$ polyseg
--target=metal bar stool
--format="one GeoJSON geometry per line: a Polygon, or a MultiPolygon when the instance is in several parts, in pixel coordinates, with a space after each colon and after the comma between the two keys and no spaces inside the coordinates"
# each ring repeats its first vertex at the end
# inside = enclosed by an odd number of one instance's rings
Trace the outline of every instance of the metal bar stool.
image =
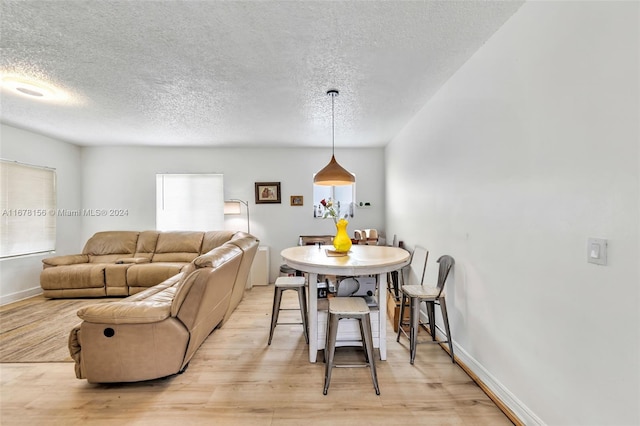
{"type": "Polygon", "coordinates": [[[360,297],[335,297],[329,299],[329,306],[327,322],[327,334],[325,350],[325,381],[323,394],[327,395],[333,367],[370,367],[371,374],[376,395],[380,394],[377,378],[373,350],[373,342],[370,319],[370,311],[368,306],[364,299],[360,297]],[[357,319],[359,322],[363,348],[365,355],[365,363],[348,365],[344,364],[335,364],[335,351],[339,320],[347,318],[357,319]]]}
{"type": "Polygon", "coordinates": [[[302,324],[306,343],[309,343],[307,320],[307,308],[305,284],[305,277],[301,276],[286,276],[284,277],[278,277],[275,282],[274,299],[272,311],[272,315],[270,333],[268,343],[270,346],[276,325],[297,324],[302,324]],[[291,308],[280,308],[282,293],[287,290],[297,290],[299,302],[299,309],[291,308]],[[292,322],[282,323],[278,323],[278,318],[280,310],[300,310],[301,314],[302,322],[290,323],[292,322]]]}
{"type": "Polygon", "coordinates": [[[454,258],[448,255],[443,255],[437,261],[439,264],[439,272],[436,287],[424,285],[404,285],[401,287],[402,295],[402,301],[398,323],[398,329],[396,341],[399,341],[401,334],[405,334],[409,339],[410,347],[410,364],[414,364],[416,353],[416,347],[418,343],[425,343],[428,341],[418,342],[418,328],[429,326],[429,331],[432,340],[427,342],[442,344],[440,343],[448,343],[450,356],[453,363],[455,363],[455,359],[453,349],[453,342],[450,330],[445,298],[444,287],[450,272],[455,263],[454,258]],[[435,304],[440,305],[445,331],[441,330],[436,324],[435,319],[435,304]],[[420,308],[421,302],[426,302],[428,323],[424,325],[420,320],[420,308]],[[409,323],[403,322],[405,305],[409,299],[411,313],[409,323]],[[436,339],[436,329],[442,332],[447,339],[443,341],[436,339]],[[409,325],[409,335],[402,327],[407,325],[409,325]]]}

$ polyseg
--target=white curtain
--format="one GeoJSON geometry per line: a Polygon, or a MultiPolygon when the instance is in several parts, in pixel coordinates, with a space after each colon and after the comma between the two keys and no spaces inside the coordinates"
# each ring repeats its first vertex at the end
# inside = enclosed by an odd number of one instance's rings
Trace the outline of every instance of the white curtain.
{"type": "Polygon", "coordinates": [[[28,165],[6,160],[0,160],[0,258],[30,254],[50,252],[55,250],[56,236],[56,174],[55,169],[28,165]]]}
{"type": "Polygon", "coordinates": [[[156,216],[156,229],[163,231],[176,230],[207,231],[224,229],[224,207],[223,174],[156,174],[157,201],[156,216]]]}

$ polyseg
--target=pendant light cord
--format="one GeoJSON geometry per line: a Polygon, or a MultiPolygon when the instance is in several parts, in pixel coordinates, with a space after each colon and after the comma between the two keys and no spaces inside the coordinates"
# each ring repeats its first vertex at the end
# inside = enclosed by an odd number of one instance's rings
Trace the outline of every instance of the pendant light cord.
{"type": "Polygon", "coordinates": [[[335,97],[336,93],[332,92],[331,91],[332,103],[332,156],[336,155],[335,154],[335,114],[334,109],[335,97]]]}
{"type": "Polygon", "coordinates": [[[335,97],[339,94],[338,90],[332,89],[327,91],[327,94],[331,96],[332,102],[332,157],[335,156],[335,97]]]}

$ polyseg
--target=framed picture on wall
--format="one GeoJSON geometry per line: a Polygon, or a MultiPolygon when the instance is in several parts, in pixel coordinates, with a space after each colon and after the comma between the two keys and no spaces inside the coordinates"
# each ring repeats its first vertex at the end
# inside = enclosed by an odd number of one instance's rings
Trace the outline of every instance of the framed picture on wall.
{"type": "Polygon", "coordinates": [[[277,203],[281,203],[281,197],[280,182],[255,182],[255,203],[258,204],[277,203]]]}
{"type": "Polygon", "coordinates": [[[295,195],[290,197],[290,202],[291,206],[303,206],[303,196],[301,195],[295,195]]]}

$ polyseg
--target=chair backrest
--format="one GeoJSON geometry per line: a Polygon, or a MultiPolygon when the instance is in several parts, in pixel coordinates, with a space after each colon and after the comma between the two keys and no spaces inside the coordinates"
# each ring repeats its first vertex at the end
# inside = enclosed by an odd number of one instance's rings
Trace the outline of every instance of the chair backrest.
{"type": "Polygon", "coordinates": [[[408,285],[422,285],[426,269],[427,261],[429,252],[424,247],[420,246],[416,246],[412,254],[411,259],[408,270],[407,277],[404,283],[408,285]]]}
{"type": "Polygon", "coordinates": [[[377,244],[379,237],[377,229],[365,229],[364,231],[366,239],[366,244],[371,245],[377,245],[377,244]]]}
{"type": "Polygon", "coordinates": [[[314,245],[318,244],[329,245],[333,243],[333,235],[299,235],[299,246],[314,245]]]}
{"type": "Polygon", "coordinates": [[[439,298],[443,290],[446,281],[450,271],[453,266],[454,266],[455,262],[454,258],[448,255],[442,255],[437,261],[439,264],[439,269],[437,285],[438,291],[439,289],[437,298],[439,298]]]}

